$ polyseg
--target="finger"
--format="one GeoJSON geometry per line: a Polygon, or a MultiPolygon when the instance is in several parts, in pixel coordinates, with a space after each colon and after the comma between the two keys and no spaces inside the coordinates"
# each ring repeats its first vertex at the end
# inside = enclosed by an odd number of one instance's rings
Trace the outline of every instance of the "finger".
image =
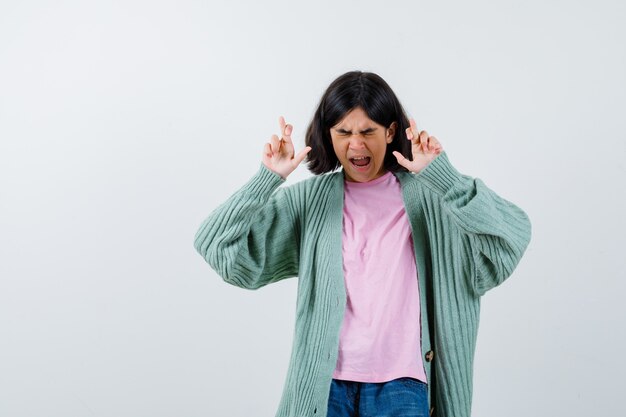
{"type": "Polygon", "coordinates": [[[302,150],[294,157],[294,161],[296,165],[298,165],[305,159],[306,155],[310,152],[312,148],[309,145],[302,150]]]}
{"type": "Polygon", "coordinates": [[[412,135],[413,138],[418,139],[419,139],[419,131],[416,124],[415,120],[412,117],[410,120],[410,127],[412,135]]]}
{"type": "Polygon", "coordinates": [[[410,127],[408,128],[406,128],[406,132],[407,138],[408,140],[412,140],[414,137],[413,133],[410,127]]]}
{"type": "Polygon", "coordinates": [[[292,143],[291,136],[292,131],[293,129],[292,125],[288,124],[286,124],[284,129],[282,138],[285,142],[292,143]]]}
{"type": "Polygon", "coordinates": [[[283,116],[279,116],[279,122],[281,133],[281,138],[287,142],[291,142],[291,134],[293,129],[293,125],[287,124],[283,116]]]}
{"type": "Polygon", "coordinates": [[[417,137],[412,141],[411,148],[411,153],[413,157],[414,158],[421,153],[423,153],[422,150],[421,144],[418,143],[418,137],[417,137]]]}
{"type": "Polygon", "coordinates": [[[280,149],[280,143],[279,139],[277,135],[272,135],[271,139],[270,140],[272,154],[276,154],[279,153],[280,149]]]}
{"type": "Polygon", "coordinates": [[[396,158],[399,164],[404,167],[408,169],[409,169],[408,163],[411,162],[406,158],[401,154],[401,153],[397,151],[393,151],[392,153],[396,158]]]}
{"type": "Polygon", "coordinates": [[[270,143],[266,143],[264,146],[263,151],[263,155],[268,158],[271,158],[272,156],[272,152],[270,143]]]}
{"type": "Polygon", "coordinates": [[[425,143],[427,138],[428,140],[428,132],[427,132],[424,130],[422,130],[417,136],[417,141],[414,142],[417,143],[421,149],[424,149],[424,141],[425,143]]]}
{"type": "Polygon", "coordinates": [[[430,149],[436,149],[437,145],[438,147],[438,142],[436,138],[433,136],[432,135],[429,139],[429,143],[430,149]]]}
{"type": "Polygon", "coordinates": [[[439,153],[440,152],[442,147],[439,141],[435,136],[432,136],[429,138],[429,142],[432,146],[432,148],[431,148],[435,153],[439,153]]]}

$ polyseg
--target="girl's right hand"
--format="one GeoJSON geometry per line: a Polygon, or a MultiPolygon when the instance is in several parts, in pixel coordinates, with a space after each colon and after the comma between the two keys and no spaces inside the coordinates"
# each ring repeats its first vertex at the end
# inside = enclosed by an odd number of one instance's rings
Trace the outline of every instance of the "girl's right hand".
{"type": "Polygon", "coordinates": [[[263,152],[262,162],[266,167],[279,175],[285,180],[289,174],[294,171],[303,160],[311,149],[308,145],[295,156],[294,147],[291,138],[293,127],[285,122],[284,118],[280,116],[279,121],[282,137],[279,139],[277,135],[272,135],[270,142],[265,144],[263,152]]]}

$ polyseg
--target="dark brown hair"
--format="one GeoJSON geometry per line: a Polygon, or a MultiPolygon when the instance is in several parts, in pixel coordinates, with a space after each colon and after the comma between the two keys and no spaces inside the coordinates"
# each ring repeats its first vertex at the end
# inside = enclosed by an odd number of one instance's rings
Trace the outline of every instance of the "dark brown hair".
{"type": "Polygon", "coordinates": [[[406,139],[406,130],[409,126],[409,121],[396,95],[386,82],[378,75],[370,72],[352,71],[340,76],[331,83],[323,95],[306,132],[305,144],[312,147],[306,158],[308,169],[315,174],[320,174],[333,171],[340,167],[340,163],[334,151],[330,134],[330,128],[336,125],[354,108],[361,107],[370,119],[387,128],[395,121],[397,125],[392,142],[387,145],[383,166],[389,171],[407,171],[404,167],[400,166],[392,152],[397,151],[404,155],[407,159],[412,159],[411,148],[411,142],[406,139]]]}

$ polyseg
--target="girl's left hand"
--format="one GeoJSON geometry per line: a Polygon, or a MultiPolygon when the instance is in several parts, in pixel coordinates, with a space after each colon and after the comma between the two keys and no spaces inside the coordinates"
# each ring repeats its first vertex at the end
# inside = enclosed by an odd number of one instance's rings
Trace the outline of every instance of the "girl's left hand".
{"type": "Polygon", "coordinates": [[[412,141],[412,160],[405,158],[400,152],[394,151],[393,153],[400,165],[412,172],[417,173],[423,169],[444,150],[438,140],[433,136],[429,136],[426,131],[418,132],[415,121],[411,117],[410,122],[410,127],[406,129],[407,139],[412,141]]]}

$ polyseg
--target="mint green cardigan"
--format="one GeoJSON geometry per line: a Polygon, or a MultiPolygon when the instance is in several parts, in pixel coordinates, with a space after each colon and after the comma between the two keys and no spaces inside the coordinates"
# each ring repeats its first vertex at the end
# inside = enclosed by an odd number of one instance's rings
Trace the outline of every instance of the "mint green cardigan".
{"type": "MultiPolygon", "coordinates": [[[[252,290],[289,277],[298,277],[295,331],[287,375],[276,417],[326,417],[331,379],[337,362],[339,338],[346,302],[342,257],[342,236],[344,171],[318,175],[289,186],[279,187],[285,180],[261,164],[260,169],[246,184],[212,212],[201,225],[195,236],[194,246],[210,266],[229,284],[252,290]]],[[[531,233],[530,220],[523,210],[496,194],[479,179],[460,174],[451,164],[446,153],[442,152],[420,173],[394,172],[400,183],[414,243],[421,309],[421,338],[422,353],[427,377],[431,415],[450,417],[471,416],[473,358],[479,321],[480,297],[511,275],[529,244],[531,233]]]]}

